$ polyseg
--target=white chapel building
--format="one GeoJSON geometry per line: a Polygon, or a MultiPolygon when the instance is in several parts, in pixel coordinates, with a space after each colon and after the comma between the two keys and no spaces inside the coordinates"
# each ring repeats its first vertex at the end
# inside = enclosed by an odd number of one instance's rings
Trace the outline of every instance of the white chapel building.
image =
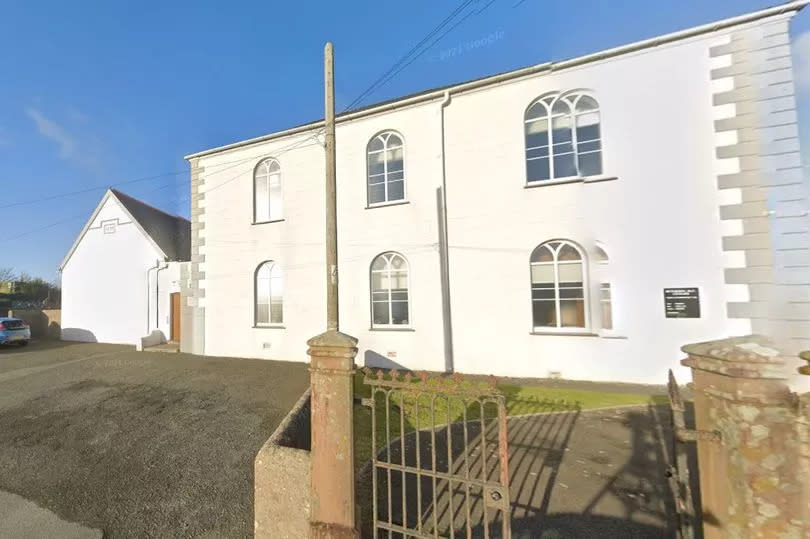
{"type": "MultiPolygon", "coordinates": [[[[682,344],[756,332],[774,336],[795,349],[810,349],[810,251],[807,185],[801,166],[788,23],[805,2],[796,2],[570,60],[543,64],[398,99],[340,115],[337,121],[337,199],[341,330],[359,339],[358,365],[517,376],[663,383],[668,368],[678,368],[682,344]]],[[[182,350],[205,355],[307,361],[306,340],[325,329],[324,178],[323,120],[187,156],[191,169],[191,267],[184,279],[182,350]]]]}
{"type": "Polygon", "coordinates": [[[180,288],[181,268],[187,270],[189,256],[190,224],[188,220],[164,212],[115,189],[108,189],[60,265],[62,290],[61,336],[62,340],[130,344],[139,348],[180,339],[180,288]]]}

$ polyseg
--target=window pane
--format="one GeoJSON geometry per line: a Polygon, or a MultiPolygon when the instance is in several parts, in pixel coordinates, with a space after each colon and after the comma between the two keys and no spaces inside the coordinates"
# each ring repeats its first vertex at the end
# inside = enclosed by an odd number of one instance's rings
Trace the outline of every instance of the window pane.
{"type": "Polygon", "coordinates": [[[270,279],[257,279],[256,292],[256,299],[257,303],[265,304],[270,302],[270,279]]]}
{"type": "Polygon", "coordinates": [[[532,301],[533,311],[533,327],[557,327],[556,316],[556,309],[554,301],[532,301]]]}
{"type": "Polygon", "coordinates": [[[397,289],[391,291],[391,296],[392,300],[397,301],[408,301],[408,293],[407,289],[397,289]]]}
{"type": "Polygon", "coordinates": [[[560,300],[561,327],[585,327],[584,306],[584,300],[560,300]]]}
{"type": "Polygon", "coordinates": [[[583,282],[582,271],[582,264],[578,263],[572,264],[558,264],[558,278],[561,283],[565,283],[576,284],[578,287],[583,282]]]}
{"type": "Polygon", "coordinates": [[[283,303],[281,299],[275,299],[275,297],[270,305],[270,319],[271,323],[275,323],[279,324],[283,322],[283,311],[282,307],[283,303]]]}
{"type": "Polygon", "coordinates": [[[378,256],[373,262],[372,266],[372,270],[382,270],[386,268],[387,266],[387,262],[385,257],[383,256],[378,256]]]}
{"type": "Polygon", "coordinates": [[[401,171],[392,171],[394,172],[389,171],[389,173],[384,177],[386,177],[388,181],[399,180],[405,179],[404,178],[404,172],[400,170],[401,171]]]}
{"type": "Polygon", "coordinates": [[[582,96],[577,100],[576,111],[585,111],[594,110],[598,109],[598,105],[596,101],[592,97],[588,96],[582,96]]]}
{"type": "Polygon", "coordinates": [[[552,124],[553,128],[552,131],[553,141],[555,145],[559,143],[571,141],[572,133],[570,116],[561,116],[553,119],[552,124]]]}
{"type": "Polygon", "coordinates": [[[380,137],[376,137],[369,143],[368,148],[368,152],[383,150],[383,143],[381,138],[380,137]]]}
{"type": "Polygon", "coordinates": [[[566,243],[560,249],[558,255],[558,260],[563,261],[574,261],[581,260],[581,256],[577,249],[570,245],[566,243]]]}
{"type": "MultiPolygon", "coordinates": [[[[372,291],[388,290],[389,279],[386,272],[381,272],[373,271],[371,275],[371,281],[372,291]]],[[[375,262],[375,266],[378,264],[375,262]]]]}
{"type": "Polygon", "coordinates": [[[539,283],[554,283],[554,266],[551,264],[531,264],[531,277],[532,283],[538,284],[539,283]]]}
{"type": "Polygon", "coordinates": [[[398,180],[389,182],[388,189],[388,201],[402,200],[405,198],[404,193],[404,180],[398,180]]]}
{"type": "Polygon", "coordinates": [[[259,222],[269,220],[269,194],[267,176],[255,178],[255,221],[259,222]]]}
{"type": "Polygon", "coordinates": [[[547,158],[540,158],[542,159],[527,160],[527,182],[547,180],[550,178],[549,169],[549,162],[547,158]]]}
{"type": "Polygon", "coordinates": [[[368,154],[368,174],[370,175],[381,174],[385,172],[384,165],[384,153],[380,152],[381,153],[368,154]]]}
{"type": "Polygon", "coordinates": [[[547,110],[543,103],[538,101],[533,104],[526,112],[525,117],[527,120],[547,115],[547,110]]]}
{"type": "Polygon", "coordinates": [[[549,150],[548,146],[543,146],[536,148],[528,148],[526,152],[526,158],[529,159],[544,158],[548,158],[549,150]]]}
{"type": "Polygon", "coordinates": [[[382,184],[370,185],[369,188],[369,203],[372,204],[378,203],[385,202],[385,186],[381,183],[382,184]]]}
{"type": "Polygon", "coordinates": [[[579,156],[579,171],[582,176],[588,176],[597,175],[602,173],[601,152],[596,152],[594,153],[584,154],[579,156]]]}
{"type": "Polygon", "coordinates": [[[553,262],[553,256],[552,252],[549,248],[549,244],[544,244],[537,247],[533,252],[531,258],[531,262],[553,262]]]}
{"type": "Polygon", "coordinates": [[[534,285],[532,288],[532,300],[549,300],[553,301],[555,298],[555,290],[552,282],[546,286],[540,285],[534,285]]]}
{"type": "Polygon", "coordinates": [[[269,317],[269,304],[258,304],[256,308],[257,309],[256,314],[256,320],[257,324],[263,324],[269,323],[270,318],[269,317]]]}
{"type": "Polygon", "coordinates": [[[401,147],[400,148],[392,150],[387,151],[386,154],[388,162],[388,171],[396,171],[403,170],[403,151],[401,147]]]}
{"type": "Polygon", "coordinates": [[[398,135],[392,133],[388,135],[387,144],[389,148],[401,147],[402,145],[402,141],[398,135]]]}
{"type": "Polygon", "coordinates": [[[408,301],[394,301],[391,306],[392,314],[392,324],[409,324],[408,313],[408,301]]]}
{"type": "Polygon", "coordinates": [[[407,290],[408,284],[407,271],[396,271],[391,273],[391,289],[407,290]]]}
{"type": "Polygon", "coordinates": [[[600,283],[601,305],[601,311],[602,327],[605,329],[613,329],[612,318],[612,309],[611,288],[610,283],[600,283]]]}
{"type": "Polygon", "coordinates": [[[373,316],[373,324],[389,324],[389,314],[388,310],[389,304],[386,302],[375,302],[372,304],[373,316]]]}
{"type": "Polygon", "coordinates": [[[581,283],[561,283],[559,290],[560,299],[584,299],[584,290],[581,286],[581,283]]]}
{"type": "Polygon", "coordinates": [[[600,151],[601,147],[601,142],[598,140],[592,140],[594,141],[583,142],[577,143],[577,151],[580,155],[585,153],[589,153],[593,152],[600,151]]]}
{"type": "Polygon", "coordinates": [[[551,110],[552,115],[561,114],[566,114],[570,113],[570,108],[568,104],[563,100],[561,99],[556,101],[552,107],[552,112],[551,110]]]}
{"type": "Polygon", "coordinates": [[[542,119],[526,123],[526,146],[529,147],[544,145],[548,144],[548,119],[542,119]]]}
{"type": "Polygon", "coordinates": [[[269,177],[269,219],[278,219],[282,217],[282,197],[280,176],[279,174],[275,174],[269,177]]]}
{"type": "Polygon", "coordinates": [[[577,130],[577,141],[584,142],[591,141],[600,139],[601,135],[599,123],[596,124],[588,125],[578,125],[577,130]]]}
{"type": "Polygon", "coordinates": [[[574,154],[572,153],[562,155],[555,155],[554,160],[554,178],[563,178],[577,175],[577,170],[575,164],[574,154]]]}

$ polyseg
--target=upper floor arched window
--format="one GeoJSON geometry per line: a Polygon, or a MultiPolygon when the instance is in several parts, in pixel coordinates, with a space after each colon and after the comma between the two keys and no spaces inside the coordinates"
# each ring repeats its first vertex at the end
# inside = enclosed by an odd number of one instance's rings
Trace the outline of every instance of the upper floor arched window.
{"type": "Polygon", "coordinates": [[[370,271],[372,327],[401,326],[406,326],[410,324],[409,301],[409,286],[408,263],[403,256],[395,252],[387,252],[379,255],[373,260],[370,271]]]}
{"type": "Polygon", "coordinates": [[[530,260],[533,328],[585,328],[587,324],[586,291],[584,257],[579,247],[567,240],[553,240],[541,244],[532,251],[530,260]]]}
{"type": "Polygon", "coordinates": [[[367,146],[367,174],[368,206],[403,200],[405,200],[404,153],[404,145],[402,137],[394,131],[386,131],[377,135],[370,140],[367,146]]]}
{"type": "Polygon", "coordinates": [[[282,198],[281,169],[277,161],[271,157],[260,162],[254,170],[254,224],[282,219],[282,213],[283,209],[282,198]]]}
{"type": "Polygon", "coordinates": [[[524,119],[526,156],[527,183],[571,177],[597,175],[602,174],[600,117],[598,103],[592,96],[578,91],[564,94],[553,94],[542,97],[531,104],[526,111],[524,119]]]}
{"type": "Polygon", "coordinates": [[[279,324],[283,324],[283,279],[281,269],[278,264],[272,261],[268,261],[259,265],[255,274],[255,322],[256,326],[279,324]]]}

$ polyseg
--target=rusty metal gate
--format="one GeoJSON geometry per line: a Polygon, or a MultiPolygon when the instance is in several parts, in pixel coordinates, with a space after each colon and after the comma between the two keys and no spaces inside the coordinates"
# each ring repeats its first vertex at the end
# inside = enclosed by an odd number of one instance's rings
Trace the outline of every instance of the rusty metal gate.
{"type": "Polygon", "coordinates": [[[371,411],[371,473],[373,538],[511,538],[507,433],[507,417],[504,396],[496,389],[496,380],[466,379],[460,375],[431,377],[423,372],[418,377],[408,373],[373,371],[366,369],[363,383],[370,387],[370,397],[362,401],[371,411]]]}

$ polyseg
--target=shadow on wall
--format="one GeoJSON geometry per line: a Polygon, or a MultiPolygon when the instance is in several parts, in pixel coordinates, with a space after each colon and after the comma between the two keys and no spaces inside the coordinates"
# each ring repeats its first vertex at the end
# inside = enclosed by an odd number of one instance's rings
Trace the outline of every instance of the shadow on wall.
{"type": "Polygon", "coordinates": [[[377,352],[372,350],[367,350],[364,352],[363,363],[364,367],[391,369],[396,369],[401,371],[406,370],[404,371],[410,370],[400,364],[377,352]]]}
{"type": "Polygon", "coordinates": [[[61,333],[61,339],[66,341],[89,342],[96,343],[98,341],[93,332],[85,329],[77,328],[62,328],[61,333]]]}

